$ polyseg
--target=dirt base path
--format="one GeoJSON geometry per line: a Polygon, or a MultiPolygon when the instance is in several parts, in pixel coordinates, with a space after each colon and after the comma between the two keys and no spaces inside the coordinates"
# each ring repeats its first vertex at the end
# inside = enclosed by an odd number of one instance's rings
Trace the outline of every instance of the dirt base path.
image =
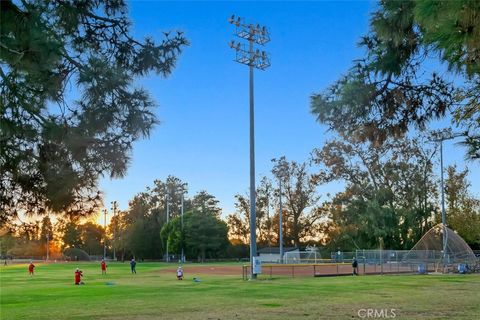
{"type": "MultiPolygon", "coordinates": [[[[302,276],[337,276],[352,275],[353,270],[350,264],[337,264],[309,265],[266,265],[262,266],[262,276],[289,276],[293,277],[302,276]]],[[[230,266],[188,265],[183,265],[184,274],[188,276],[205,275],[217,275],[222,276],[227,275],[242,276],[242,266],[230,266]]],[[[393,267],[385,264],[382,270],[379,266],[369,265],[364,268],[362,264],[358,270],[360,275],[369,274],[389,274],[412,273],[416,272],[409,267],[403,266],[397,266],[393,267]]],[[[176,267],[160,270],[161,273],[176,274],[176,267]]],[[[247,275],[249,272],[249,268],[247,268],[247,275]]]]}
{"type": "MultiPolygon", "coordinates": [[[[236,275],[240,277],[242,276],[242,266],[204,266],[186,265],[182,266],[185,275],[193,276],[198,274],[209,275],[236,275]]],[[[164,273],[176,274],[176,268],[167,268],[169,269],[164,269],[159,272],[164,273]]]]}

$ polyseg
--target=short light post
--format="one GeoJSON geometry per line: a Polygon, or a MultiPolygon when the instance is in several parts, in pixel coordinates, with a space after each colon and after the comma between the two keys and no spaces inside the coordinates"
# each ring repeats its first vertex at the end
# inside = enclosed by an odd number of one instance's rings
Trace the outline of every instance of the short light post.
{"type": "Polygon", "coordinates": [[[250,252],[251,278],[255,280],[256,276],[254,272],[253,258],[256,256],[256,206],[255,171],[255,158],[254,135],[254,68],[264,70],[270,66],[270,60],[266,52],[258,49],[254,50],[254,44],[263,45],[270,41],[270,36],[268,31],[265,26],[261,26],[257,24],[247,23],[242,18],[232,15],[228,21],[235,26],[235,35],[240,38],[248,41],[249,44],[248,49],[239,42],[231,41],[229,46],[236,51],[236,56],[235,61],[242,64],[249,66],[249,75],[250,127],[250,252]]]}

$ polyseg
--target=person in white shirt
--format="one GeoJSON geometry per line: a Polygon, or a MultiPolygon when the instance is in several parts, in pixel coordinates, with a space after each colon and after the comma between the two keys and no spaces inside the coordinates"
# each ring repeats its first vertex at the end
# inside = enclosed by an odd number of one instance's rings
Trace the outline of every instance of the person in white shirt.
{"type": "Polygon", "coordinates": [[[177,280],[183,280],[183,271],[181,265],[179,268],[178,266],[177,273],[177,280]]]}

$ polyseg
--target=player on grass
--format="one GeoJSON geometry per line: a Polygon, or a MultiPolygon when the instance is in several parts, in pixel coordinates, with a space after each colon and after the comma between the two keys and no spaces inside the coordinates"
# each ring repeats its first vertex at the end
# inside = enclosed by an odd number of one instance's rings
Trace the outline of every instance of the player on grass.
{"type": "Polygon", "coordinates": [[[132,274],[136,274],[136,262],[134,258],[133,257],[130,263],[131,269],[132,274]]]}
{"type": "Polygon", "coordinates": [[[80,268],[76,268],[75,275],[75,285],[79,285],[84,283],[81,281],[81,277],[83,277],[83,274],[81,270],[78,269],[80,268]]]}
{"type": "Polygon", "coordinates": [[[102,257],[101,264],[102,275],[105,274],[106,276],[106,270],[107,266],[105,261],[102,257]]]}
{"type": "Polygon", "coordinates": [[[31,260],[28,268],[29,272],[29,275],[34,275],[34,271],[35,265],[34,265],[32,260],[31,260]]]}
{"type": "Polygon", "coordinates": [[[177,280],[183,280],[183,271],[181,266],[179,266],[177,270],[177,280]]]}
{"type": "Polygon", "coordinates": [[[358,262],[356,258],[357,257],[354,257],[352,262],[353,274],[354,275],[358,275],[358,262]]]}

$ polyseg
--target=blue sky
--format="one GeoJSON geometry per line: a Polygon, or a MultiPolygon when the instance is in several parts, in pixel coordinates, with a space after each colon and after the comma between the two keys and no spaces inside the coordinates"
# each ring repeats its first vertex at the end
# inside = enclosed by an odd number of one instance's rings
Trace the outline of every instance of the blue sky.
{"type": "MultiPolygon", "coordinates": [[[[108,209],[112,200],[119,201],[121,209],[126,209],[131,198],[158,179],[164,180],[170,173],[189,183],[189,196],[201,190],[206,190],[218,198],[224,215],[234,212],[234,194],[248,192],[249,176],[248,67],[233,62],[234,53],[227,43],[234,38],[234,28],[226,20],[233,14],[268,27],[271,33],[271,41],[263,49],[270,53],[272,65],[268,70],[255,72],[256,170],[257,178],[270,173],[272,158],[284,155],[290,160],[305,161],[314,147],[321,147],[331,135],[325,127],[318,124],[309,112],[309,98],[311,94],[324,89],[346,72],[354,59],[363,56],[357,45],[359,38],[367,32],[370,12],[375,8],[375,2],[270,2],[198,2],[130,1],[130,14],[136,38],[150,36],[157,40],[162,39],[163,31],[182,30],[191,43],[182,54],[172,75],[166,80],[154,75],[139,80],[138,84],[149,90],[158,105],[156,112],[161,123],[153,132],[150,139],[137,142],[134,146],[130,168],[126,177],[119,180],[102,179],[100,186],[105,195],[105,204],[108,209]]],[[[464,150],[451,142],[446,142],[445,165],[456,163],[462,168],[465,164],[463,160],[464,150]]],[[[473,178],[480,175],[479,163],[471,165],[472,192],[479,195],[480,183],[473,178]]],[[[320,193],[341,191],[341,184],[332,184],[318,188],[320,193]]]]}

